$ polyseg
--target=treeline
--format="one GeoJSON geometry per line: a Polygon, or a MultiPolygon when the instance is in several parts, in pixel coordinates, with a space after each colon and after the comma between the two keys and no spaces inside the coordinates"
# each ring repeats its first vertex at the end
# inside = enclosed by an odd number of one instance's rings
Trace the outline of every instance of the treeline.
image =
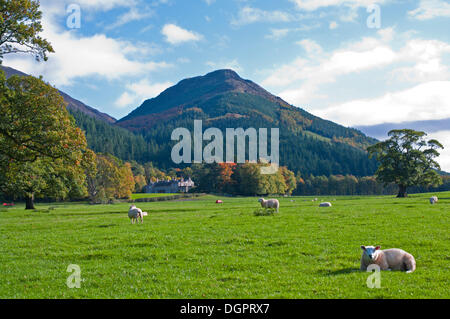
{"type": "MultiPolygon", "coordinates": [[[[172,148],[175,142],[171,141],[171,132],[177,127],[185,127],[191,130],[194,119],[202,119],[204,123],[204,129],[214,126],[224,131],[229,127],[272,127],[272,124],[257,116],[252,117],[252,122],[248,124],[249,118],[237,119],[224,119],[219,122],[210,123],[205,114],[184,114],[182,118],[177,118],[166,122],[156,123],[144,132],[138,132],[134,133],[126,129],[96,119],[78,111],[70,111],[74,117],[77,124],[85,133],[89,148],[98,153],[111,154],[125,161],[135,161],[143,165],[148,162],[153,162],[155,166],[168,171],[175,165],[170,161],[172,148]]],[[[299,171],[307,175],[312,174],[318,176],[322,175],[329,176],[333,174],[352,174],[360,176],[366,176],[373,175],[377,167],[377,161],[368,159],[366,152],[359,148],[348,145],[357,140],[357,134],[351,142],[349,137],[336,138],[333,134],[338,132],[342,135],[345,129],[316,119],[313,126],[321,135],[326,133],[325,137],[306,130],[293,131],[289,129],[281,131],[280,142],[280,156],[282,163],[294,172],[299,171]],[[342,129],[338,131],[327,130],[329,128],[342,129]]],[[[361,141],[355,144],[362,143],[364,138],[360,137],[361,141]]]]}
{"type": "MultiPolygon", "coordinates": [[[[378,182],[374,176],[364,177],[356,177],[352,175],[346,175],[317,176],[310,175],[310,176],[304,179],[297,175],[297,187],[293,194],[302,196],[335,195],[395,195],[398,191],[398,186],[393,184],[385,186],[381,183],[378,182]]],[[[423,187],[417,186],[408,188],[408,193],[422,193],[448,191],[450,190],[450,176],[441,176],[443,183],[440,187],[423,187]]]]}
{"type": "MultiPolygon", "coordinates": [[[[357,177],[352,175],[310,176],[303,178],[300,173],[295,174],[285,167],[280,167],[276,174],[262,174],[261,170],[266,165],[253,163],[237,164],[233,163],[207,164],[194,164],[189,167],[182,168],[158,169],[151,161],[142,165],[135,161],[125,162],[111,155],[96,154],[97,168],[95,182],[96,188],[88,188],[91,202],[109,202],[115,199],[131,197],[131,193],[140,193],[145,192],[145,186],[156,181],[168,181],[183,178],[192,178],[196,186],[192,191],[198,193],[208,193],[247,196],[273,195],[313,196],[336,195],[393,195],[397,193],[398,189],[397,185],[391,184],[386,186],[376,180],[375,176],[357,177]]],[[[423,187],[417,186],[408,188],[408,193],[417,193],[450,191],[450,176],[441,176],[443,183],[440,187],[423,187]]]]}
{"type": "Polygon", "coordinates": [[[296,181],[295,174],[285,167],[281,167],[273,174],[263,174],[262,170],[267,169],[267,165],[252,163],[239,164],[231,163],[222,163],[218,164],[196,164],[192,165],[192,177],[196,185],[195,192],[215,193],[224,194],[251,196],[273,194],[292,194],[296,187],[296,181]]]}

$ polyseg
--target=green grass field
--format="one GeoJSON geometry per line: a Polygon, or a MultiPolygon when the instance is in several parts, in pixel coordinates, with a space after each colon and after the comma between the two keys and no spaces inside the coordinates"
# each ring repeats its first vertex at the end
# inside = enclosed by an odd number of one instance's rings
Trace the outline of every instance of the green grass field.
{"type": "Polygon", "coordinates": [[[0,211],[0,298],[297,298],[450,298],[450,234],[449,230],[450,192],[437,194],[441,200],[434,207],[427,202],[430,195],[411,195],[407,200],[390,197],[318,197],[322,201],[333,201],[334,208],[321,208],[309,198],[281,198],[280,214],[272,216],[254,216],[253,212],[259,207],[256,198],[221,198],[225,204],[215,205],[216,197],[207,196],[200,199],[169,202],[141,203],[137,205],[150,213],[142,225],[131,225],[127,216],[128,204],[90,206],[86,204],[38,204],[38,211],[25,211],[23,206],[0,211]],[[381,289],[369,289],[366,284],[369,273],[358,271],[362,245],[378,244],[385,248],[399,247],[413,254],[417,262],[417,271],[411,274],[400,272],[381,272],[381,289]],[[79,264],[83,281],[80,289],[69,289],[66,284],[68,264],[79,264]]]}
{"type": "Polygon", "coordinates": [[[168,193],[154,193],[148,194],[142,193],[138,193],[136,194],[132,194],[132,198],[133,200],[147,198],[163,197],[176,195],[178,194],[168,193]]]}

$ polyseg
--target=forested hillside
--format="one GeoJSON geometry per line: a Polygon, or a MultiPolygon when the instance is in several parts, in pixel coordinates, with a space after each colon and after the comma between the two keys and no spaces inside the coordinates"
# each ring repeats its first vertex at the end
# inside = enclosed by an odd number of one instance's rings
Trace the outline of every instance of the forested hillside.
{"type": "Polygon", "coordinates": [[[376,171],[377,162],[368,158],[365,148],[377,141],[354,129],[347,128],[315,116],[302,109],[291,105],[270,93],[251,81],[240,78],[238,74],[231,70],[219,70],[203,76],[182,80],[176,85],[163,92],[157,97],[146,101],[138,108],[116,123],[118,125],[143,135],[145,139],[160,145],[160,149],[153,152],[152,161],[163,168],[171,165],[169,160],[171,149],[174,144],[170,139],[174,128],[183,127],[193,131],[193,120],[202,120],[204,129],[215,127],[225,132],[226,128],[280,128],[280,164],[295,172],[318,175],[349,174],[360,176],[372,175],[376,171]]]}
{"type": "Polygon", "coordinates": [[[106,122],[92,117],[80,111],[72,110],[68,111],[74,116],[76,123],[85,133],[88,145],[91,149],[97,153],[107,153],[115,156],[123,160],[128,161],[134,160],[143,163],[147,161],[151,158],[154,151],[159,149],[158,146],[151,143],[147,143],[143,137],[135,134],[123,128],[112,125],[106,122]]]}

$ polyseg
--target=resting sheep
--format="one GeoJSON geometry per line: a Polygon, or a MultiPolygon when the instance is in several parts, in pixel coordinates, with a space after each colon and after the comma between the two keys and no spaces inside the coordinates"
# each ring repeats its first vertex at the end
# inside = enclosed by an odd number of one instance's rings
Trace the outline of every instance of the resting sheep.
{"type": "Polygon", "coordinates": [[[271,208],[276,209],[277,214],[279,211],[280,204],[278,200],[274,199],[265,200],[264,198],[260,198],[258,201],[261,205],[262,208],[271,208]]]}
{"type": "Polygon", "coordinates": [[[437,203],[438,201],[438,197],[436,196],[434,196],[430,198],[430,204],[432,204],[432,205],[437,203]]]}
{"type": "Polygon", "coordinates": [[[135,222],[140,220],[140,223],[143,223],[143,217],[144,215],[141,209],[138,208],[134,205],[132,205],[129,210],[128,215],[128,216],[130,219],[132,224],[135,224],[135,222]]]}
{"type": "Polygon", "coordinates": [[[405,271],[408,273],[412,273],[416,268],[416,263],[414,257],[410,254],[400,249],[395,248],[391,249],[381,250],[379,246],[360,246],[363,251],[361,259],[361,264],[360,269],[366,272],[368,265],[375,264],[379,266],[381,270],[396,270],[405,271]]]}
{"type": "Polygon", "coordinates": [[[318,206],[321,207],[332,207],[332,204],[329,202],[324,202],[326,203],[322,203],[318,206]]]}

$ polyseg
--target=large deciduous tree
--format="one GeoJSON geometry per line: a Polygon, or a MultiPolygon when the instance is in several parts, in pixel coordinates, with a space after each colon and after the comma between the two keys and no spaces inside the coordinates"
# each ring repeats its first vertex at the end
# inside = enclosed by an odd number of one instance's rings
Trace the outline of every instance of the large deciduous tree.
{"type": "Polygon", "coordinates": [[[10,160],[22,162],[34,162],[40,157],[48,157],[53,159],[70,158],[72,154],[86,147],[86,140],[84,134],[75,124],[73,117],[69,115],[64,101],[58,90],[39,79],[29,76],[13,76],[7,80],[0,73],[0,154],[10,160]]]}
{"type": "Polygon", "coordinates": [[[440,168],[439,164],[434,160],[440,155],[437,149],[443,149],[442,144],[433,139],[427,141],[425,138],[427,134],[423,132],[406,129],[400,130],[393,130],[388,133],[390,138],[385,141],[381,142],[369,147],[368,151],[371,157],[375,156],[380,165],[376,173],[377,180],[387,185],[393,183],[399,186],[398,197],[407,197],[407,188],[411,186],[433,186],[441,184],[442,180],[437,172],[440,168]]]}
{"type": "Polygon", "coordinates": [[[5,54],[16,53],[28,53],[33,55],[38,61],[42,60],[46,61],[48,52],[54,52],[50,43],[38,35],[44,30],[41,23],[42,13],[39,9],[39,0],[0,0],[0,64],[5,54]]]}
{"type": "MultiPolygon", "coordinates": [[[[27,209],[34,209],[34,196],[38,194],[51,197],[66,198],[65,193],[75,189],[74,181],[84,175],[80,168],[87,145],[84,134],[75,124],[74,118],[68,114],[64,100],[56,89],[39,79],[29,76],[24,77],[14,76],[5,81],[4,74],[0,74],[0,187],[3,191],[25,197],[27,204],[27,209]]],[[[83,182],[76,184],[83,188],[83,182]]]]}
{"type": "Polygon", "coordinates": [[[25,198],[26,204],[26,209],[34,209],[34,198],[39,197],[52,198],[62,200],[69,198],[74,199],[79,199],[83,198],[87,195],[86,182],[83,166],[80,160],[76,163],[69,162],[64,159],[52,160],[48,158],[41,158],[34,162],[20,162],[14,161],[9,164],[4,174],[6,182],[1,185],[2,191],[13,197],[20,198],[25,198]]]}
{"type": "Polygon", "coordinates": [[[130,199],[135,187],[135,183],[130,163],[124,163],[112,155],[95,154],[91,151],[87,151],[88,157],[92,160],[86,161],[91,163],[93,158],[95,164],[89,166],[86,172],[89,197],[92,203],[106,203],[112,200],[125,198],[130,199]]]}

